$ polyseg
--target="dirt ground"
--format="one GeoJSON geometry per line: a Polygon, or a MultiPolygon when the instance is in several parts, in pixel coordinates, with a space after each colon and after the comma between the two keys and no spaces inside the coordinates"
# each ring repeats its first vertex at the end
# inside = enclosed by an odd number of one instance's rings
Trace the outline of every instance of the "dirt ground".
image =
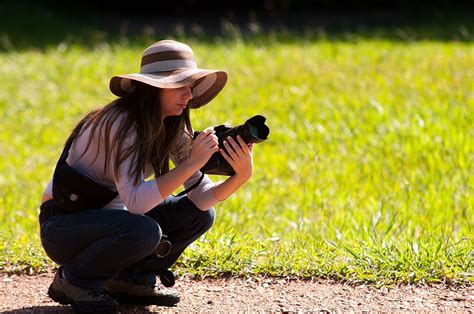
{"type": "MultiPolygon", "coordinates": [[[[353,286],[325,281],[309,281],[268,278],[248,279],[209,279],[198,281],[185,278],[179,278],[175,287],[181,294],[181,301],[178,306],[169,308],[153,306],[143,307],[121,306],[120,313],[139,313],[162,312],[168,313],[181,312],[248,312],[252,311],[279,312],[309,312],[326,313],[356,311],[361,312],[412,312],[417,311],[430,312],[455,312],[474,313],[474,287],[447,287],[440,285],[418,287],[406,286],[378,289],[372,286],[353,286]]],[[[0,313],[72,313],[70,307],[57,304],[48,298],[46,291],[53,277],[52,272],[36,276],[0,275],[0,313]]]]}

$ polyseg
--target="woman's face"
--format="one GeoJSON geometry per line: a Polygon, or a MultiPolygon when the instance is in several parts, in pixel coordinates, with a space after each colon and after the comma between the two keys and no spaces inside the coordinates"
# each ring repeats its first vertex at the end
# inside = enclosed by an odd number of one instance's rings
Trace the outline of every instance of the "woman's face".
{"type": "Polygon", "coordinates": [[[181,88],[169,89],[161,89],[160,96],[161,113],[163,119],[169,116],[174,116],[181,115],[184,110],[187,106],[189,101],[193,98],[192,92],[191,85],[187,85],[181,88]]]}

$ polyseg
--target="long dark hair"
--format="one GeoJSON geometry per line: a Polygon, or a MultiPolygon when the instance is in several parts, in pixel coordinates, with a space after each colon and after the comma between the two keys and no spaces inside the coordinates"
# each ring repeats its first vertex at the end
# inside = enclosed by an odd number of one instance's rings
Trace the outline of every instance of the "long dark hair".
{"type": "Polygon", "coordinates": [[[180,116],[170,116],[163,119],[160,110],[159,89],[136,81],[134,92],[129,95],[115,100],[102,108],[89,112],[78,124],[85,123],[92,128],[85,150],[78,158],[82,158],[90,146],[94,135],[99,136],[97,154],[93,161],[97,160],[99,149],[105,149],[104,173],[108,167],[111,157],[114,158],[114,176],[118,177],[120,164],[132,155],[133,163],[129,173],[134,179],[135,184],[139,183],[146,166],[150,161],[153,165],[155,176],[159,176],[169,171],[169,161],[171,157],[180,157],[187,149],[186,145],[189,145],[192,132],[188,106],[180,116]],[[136,132],[136,141],[130,147],[125,147],[124,142],[130,132],[136,132]],[[123,115],[122,121],[117,130],[115,135],[111,140],[110,133],[113,123],[123,115]],[[184,143],[180,143],[179,139],[184,132],[189,140],[184,143]],[[112,157],[112,151],[118,152],[112,157]],[[102,138],[102,133],[104,142],[101,146],[102,138]]]}

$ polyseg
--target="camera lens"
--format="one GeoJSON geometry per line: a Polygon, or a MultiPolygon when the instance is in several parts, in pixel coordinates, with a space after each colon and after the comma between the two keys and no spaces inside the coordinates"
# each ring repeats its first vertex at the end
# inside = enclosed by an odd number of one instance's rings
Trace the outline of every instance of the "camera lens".
{"type": "Polygon", "coordinates": [[[249,134],[254,137],[259,137],[259,130],[257,126],[251,124],[250,126],[249,124],[249,134]]]}

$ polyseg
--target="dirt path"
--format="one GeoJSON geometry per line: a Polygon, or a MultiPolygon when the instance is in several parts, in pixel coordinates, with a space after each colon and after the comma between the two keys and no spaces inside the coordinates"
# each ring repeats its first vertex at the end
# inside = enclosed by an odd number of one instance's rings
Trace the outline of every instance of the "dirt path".
{"type": "MultiPolygon", "coordinates": [[[[474,287],[456,288],[439,286],[414,287],[406,286],[389,289],[385,288],[379,289],[369,286],[361,286],[353,287],[342,284],[319,281],[309,281],[273,279],[225,279],[196,281],[182,278],[177,281],[176,289],[181,293],[182,300],[177,307],[167,308],[153,306],[145,307],[137,307],[121,306],[121,313],[178,312],[245,312],[254,311],[277,312],[318,312],[322,313],[356,311],[374,311],[391,312],[395,311],[456,312],[474,313],[474,287]]],[[[52,272],[36,276],[1,275],[0,280],[0,312],[13,313],[71,313],[70,308],[51,301],[45,294],[53,276],[52,272]]]]}

